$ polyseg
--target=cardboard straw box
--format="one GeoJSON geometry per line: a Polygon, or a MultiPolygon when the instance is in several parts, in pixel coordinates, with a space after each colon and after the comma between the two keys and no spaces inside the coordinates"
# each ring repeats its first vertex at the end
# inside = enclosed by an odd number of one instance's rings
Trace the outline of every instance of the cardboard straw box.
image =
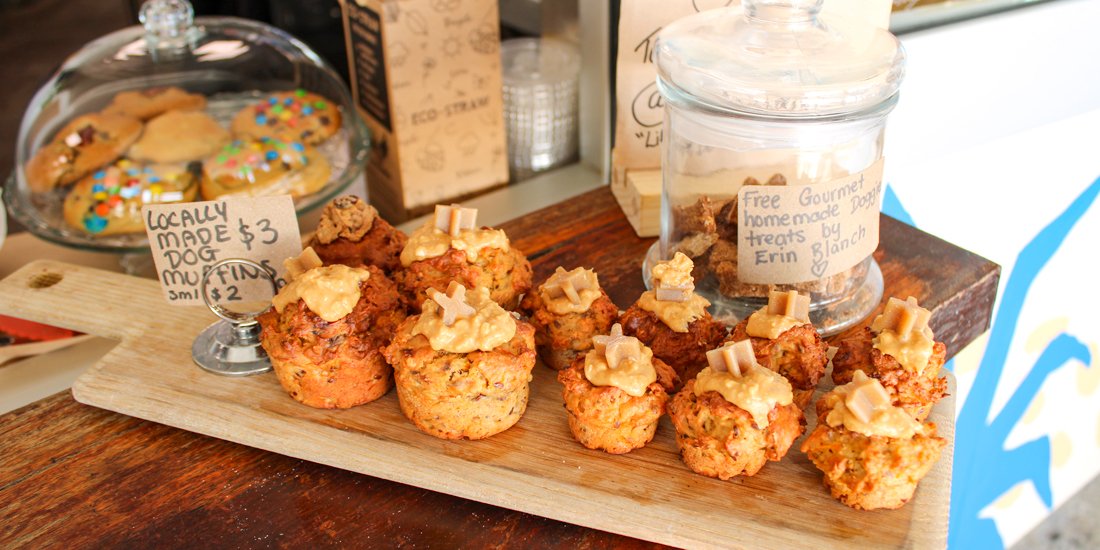
{"type": "Polygon", "coordinates": [[[430,211],[436,203],[459,200],[505,184],[508,178],[505,129],[503,117],[497,0],[342,0],[353,97],[372,134],[372,150],[366,171],[371,203],[390,221],[399,222],[430,211]]]}

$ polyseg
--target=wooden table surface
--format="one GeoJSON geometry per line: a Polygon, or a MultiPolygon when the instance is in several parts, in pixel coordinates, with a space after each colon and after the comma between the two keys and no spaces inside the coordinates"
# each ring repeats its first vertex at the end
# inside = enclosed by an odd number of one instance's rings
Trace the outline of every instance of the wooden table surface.
{"type": "MultiPolygon", "coordinates": [[[[645,542],[529,515],[279,455],[78,404],[67,394],[60,394],[0,417],[0,547],[61,545],[151,547],[240,546],[367,546],[629,548],[654,545],[645,542]]],[[[951,356],[988,328],[999,274],[999,266],[884,216],[877,255],[889,295],[916,296],[933,311],[932,326],[951,356]]],[[[594,266],[617,305],[628,306],[641,291],[640,261],[652,240],[636,238],[606,187],[504,225],[515,246],[530,256],[538,282],[560,264],[594,266]]]]}

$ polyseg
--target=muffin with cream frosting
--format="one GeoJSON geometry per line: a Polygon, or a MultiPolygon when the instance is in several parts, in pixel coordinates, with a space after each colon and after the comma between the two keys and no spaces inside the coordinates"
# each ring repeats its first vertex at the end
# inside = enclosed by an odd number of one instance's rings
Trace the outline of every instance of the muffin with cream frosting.
{"type": "Polygon", "coordinates": [[[528,292],[522,300],[521,308],[529,317],[536,330],[536,342],[540,356],[547,365],[556,370],[568,369],[575,359],[592,349],[594,336],[607,333],[618,318],[618,308],[599,285],[597,274],[591,270],[579,267],[570,271],[558,267],[553,275],[533,292],[528,292]]]}
{"type": "Polygon", "coordinates": [[[693,378],[706,364],[706,351],[718,346],[727,335],[726,326],[713,318],[707,310],[711,303],[694,292],[694,283],[691,274],[694,265],[686,255],[677,252],[670,261],[659,263],[652,268],[653,289],[644,292],[634,304],[619,317],[625,333],[636,337],[652,349],[654,355],[673,367],[683,383],[693,378]]]}
{"type": "Polygon", "coordinates": [[[533,326],[516,318],[491,299],[488,289],[478,288],[468,293],[462,285],[452,282],[446,293],[430,290],[430,297],[422,303],[422,313],[409,317],[399,328],[393,342],[385,349],[385,356],[394,369],[400,409],[422,432],[444,439],[482,439],[504,431],[514,425],[524,413],[529,395],[529,384],[536,357],[533,326]]]}
{"type": "Polygon", "coordinates": [[[758,364],[748,341],[726,344],[707,353],[708,364],[673,397],[669,405],[669,414],[676,431],[676,440],[683,462],[696,473],[725,480],[740,475],[754,476],[768,461],[778,461],[786,454],[793,443],[804,431],[805,421],[802,411],[794,402],[791,384],[777,373],[758,364]]]}
{"type": "Polygon", "coordinates": [[[563,396],[570,429],[575,439],[587,448],[603,450],[611,454],[623,454],[644,446],[653,439],[660,418],[664,413],[668,395],[676,380],[675,372],[635,338],[623,335],[620,324],[615,324],[608,335],[598,335],[592,338],[594,347],[586,353],[577,357],[571,367],[559,372],[558,379],[563,385],[563,396]]]}
{"type": "Polygon", "coordinates": [[[851,507],[866,510],[899,508],[911,499],[920,480],[925,477],[939,458],[946,442],[936,435],[935,424],[918,422],[905,410],[892,404],[890,397],[880,382],[857,370],[848,384],[837,387],[817,402],[818,423],[815,429],[803,443],[801,449],[824,475],[824,481],[834,498],[851,507]]]}
{"type": "Polygon", "coordinates": [[[400,268],[400,255],[408,240],[407,236],[380,217],[376,209],[357,196],[348,195],[332,200],[324,209],[316,231],[309,243],[326,265],[341,264],[352,266],[375,265],[389,274],[400,268]]]}
{"type": "Polygon", "coordinates": [[[847,384],[858,370],[880,381],[891,397],[893,404],[906,410],[918,420],[926,419],[934,405],[946,394],[947,384],[945,378],[938,376],[945,361],[947,347],[941,342],[936,342],[928,321],[931,315],[929,311],[920,307],[915,298],[910,297],[905,301],[890,297],[882,315],[878,316],[870,326],[841,341],[833,361],[833,379],[836,384],[847,384]]]}
{"type": "Polygon", "coordinates": [[[768,305],[752,314],[734,327],[727,341],[738,341],[748,339],[752,344],[757,361],[762,365],[784,376],[792,384],[796,404],[804,409],[810,402],[828,363],[828,347],[809,320],[809,295],[791,291],[786,292],[770,291],[768,305]]]}
{"type": "Polygon", "coordinates": [[[476,227],[476,209],[463,208],[457,205],[437,205],[434,219],[412,233],[400,256],[403,269],[395,275],[410,304],[417,308],[427,297],[429,289],[446,288],[452,280],[468,288],[488,288],[493,301],[510,310],[516,309],[521,296],[532,287],[532,276],[530,264],[524,255],[512,246],[504,230],[476,227]]]}
{"type": "Polygon", "coordinates": [[[387,392],[392,382],[392,372],[382,353],[405,316],[400,295],[395,284],[375,266],[351,267],[342,265],[324,266],[312,250],[307,248],[299,258],[287,262],[288,282],[273,299],[273,307],[257,318],[261,326],[261,343],[270,358],[277,378],[292,398],[306,405],[319,408],[348,408],[375,400],[387,392]]]}

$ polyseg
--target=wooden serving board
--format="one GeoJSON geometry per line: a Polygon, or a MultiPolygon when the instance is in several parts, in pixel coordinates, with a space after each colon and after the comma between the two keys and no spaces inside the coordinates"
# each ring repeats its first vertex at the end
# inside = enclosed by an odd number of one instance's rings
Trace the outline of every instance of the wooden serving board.
{"type": "MultiPolygon", "coordinates": [[[[583,449],[569,434],[554,373],[541,365],[536,368],[529,408],[519,424],[485,441],[442,441],[420,433],[401,415],[394,392],[373,403],[345,411],[323,411],[302,406],[285,395],[272,374],[240,379],[218,377],[195,367],[190,358],[191,340],[215,317],[204,309],[166,306],[156,282],[60,263],[35,261],[0,283],[0,312],[119,340],[120,344],[77,381],[72,392],[83,403],[266,450],[550,518],[676,546],[794,547],[943,547],[946,543],[952,457],[950,445],[907,507],[893,511],[860,512],[834,502],[822,484],[820,474],[795,447],[783,461],[769,464],[756,476],[723,482],[694,474],[678,460],[671,424],[664,418],[655,440],[645,448],[620,457],[583,449]]],[[[531,255],[539,281],[560,264],[594,266],[617,304],[627,306],[641,290],[640,256],[651,241],[637,239],[605,189],[505,225],[516,246],[531,255]]],[[[896,276],[901,285],[887,292],[912,294],[933,305],[933,326],[956,342],[967,342],[988,326],[989,309],[982,320],[942,322],[945,304],[993,302],[983,289],[996,288],[997,266],[911,229],[901,229],[928,241],[923,249],[951,253],[935,259],[941,266],[961,258],[952,276],[973,277],[958,285],[931,285],[896,276]]],[[[954,398],[948,397],[932,411],[941,436],[953,442],[954,398]]],[[[880,258],[887,279],[912,268],[880,258]]]]}

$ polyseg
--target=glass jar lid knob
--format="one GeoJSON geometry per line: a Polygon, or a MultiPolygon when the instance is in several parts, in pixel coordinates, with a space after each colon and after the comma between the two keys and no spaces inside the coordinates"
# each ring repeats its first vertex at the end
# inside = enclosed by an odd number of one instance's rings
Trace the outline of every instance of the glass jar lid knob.
{"type": "Polygon", "coordinates": [[[142,5],[139,15],[139,19],[146,31],[146,40],[150,50],[165,48],[175,48],[186,46],[190,32],[193,28],[194,12],[192,5],[186,0],[148,0],[142,5]]]}
{"type": "Polygon", "coordinates": [[[792,23],[810,21],[815,19],[823,4],[823,0],[743,0],[742,4],[746,14],[749,18],[767,21],[792,23]]]}

